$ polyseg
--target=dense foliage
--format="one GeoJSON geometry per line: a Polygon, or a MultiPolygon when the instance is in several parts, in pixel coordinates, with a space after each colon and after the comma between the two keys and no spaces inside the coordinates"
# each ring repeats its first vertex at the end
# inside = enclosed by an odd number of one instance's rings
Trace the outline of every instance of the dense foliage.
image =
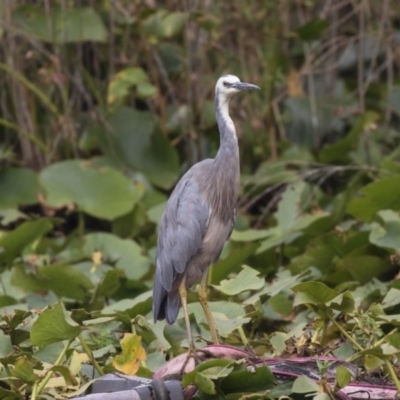
{"type": "MultiPolygon", "coordinates": [[[[219,141],[213,106],[214,83],[225,72],[262,87],[261,91],[237,100],[232,107],[241,149],[242,178],[237,225],[218,262],[210,269],[210,301],[223,342],[252,349],[258,356],[332,354],[358,364],[368,376],[378,372],[400,391],[399,375],[400,245],[400,2],[392,0],[320,1],[313,0],[193,2],[163,1],[91,0],[3,0],[0,4],[0,302],[0,398],[21,399],[25,396],[58,398],[82,392],[92,378],[114,370],[150,377],[167,359],[184,352],[187,343],[182,314],[175,326],[151,322],[151,293],[157,225],[169,194],[180,175],[198,160],[216,155],[219,141]]],[[[206,395],[245,391],[228,378],[240,365],[202,367],[183,382],[197,384],[206,395]]],[[[199,347],[211,338],[194,290],[189,308],[199,347]]],[[[247,393],[260,392],[263,399],[307,391],[302,383],[270,392],[270,386],[246,386],[247,393]]],[[[337,377],[340,387],[346,379],[337,377]]]]}

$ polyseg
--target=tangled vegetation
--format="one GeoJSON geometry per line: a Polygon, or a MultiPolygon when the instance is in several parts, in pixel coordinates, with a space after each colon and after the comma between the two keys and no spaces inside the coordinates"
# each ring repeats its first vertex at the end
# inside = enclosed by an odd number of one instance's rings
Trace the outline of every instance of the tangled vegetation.
{"type": "MultiPolygon", "coordinates": [[[[214,115],[213,92],[216,78],[229,72],[262,87],[260,92],[234,102],[232,111],[239,137],[241,157],[241,190],[236,227],[217,264],[210,269],[210,303],[223,343],[252,350],[259,357],[332,355],[355,364],[361,371],[360,381],[395,386],[399,392],[400,316],[400,2],[394,1],[345,0],[320,2],[315,0],[194,2],[165,1],[91,0],[5,0],[0,3],[0,322],[0,399],[66,398],[83,393],[93,378],[116,370],[148,378],[168,360],[185,351],[187,341],[182,314],[175,325],[151,322],[151,295],[157,227],[169,194],[177,180],[193,163],[215,155],[220,141],[214,115]]],[[[319,400],[330,398],[325,385],[303,380],[277,385],[264,366],[261,382],[248,381],[240,363],[227,363],[200,365],[184,378],[184,385],[197,384],[200,398],[273,398],[316,392],[319,400]]],[[[198,346],[206,344],[211,338],[194,290],[190,295],[189,309],[198,346]]],[[[345,387],[352,377],[338,369],[335,388],[345,387]]],[[[327,366],[319,365],[322,377],[327,366]]]]}

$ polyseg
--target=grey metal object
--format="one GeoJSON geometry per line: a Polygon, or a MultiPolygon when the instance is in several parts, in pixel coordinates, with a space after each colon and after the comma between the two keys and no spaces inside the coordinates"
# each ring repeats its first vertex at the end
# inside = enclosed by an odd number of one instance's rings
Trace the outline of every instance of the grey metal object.
{"type": "Polygon", "coordinates": [[[215,91],[215,111],[220,134],[220,147],[215,159],[203,160],[195,165],[182,177],[169,199],[161,221],[157,246],[156,269],[153,293],[153,309],[154,321],[166,319],[169,324],[175,323],[181,304],[183,308],[189,341],[190,351],[194,354],[195,349],[191,333],[187,307],[187,289],[200,279],[199,299],[204,311],[214,343],[219,343],[216,327],[207,304],[206,284],[208,267],[217,261],[224,245],[230,236],[235,222],[240,173],[240,165],[238,143],[234,124],[229,115],[229,102],[233,96],[243,90],[256,90],[258,86],[242,82],[234,75],[224,75],[217,81],[215,91]]]}
{"type": "Polygon", "coordinates": [[[152,380],[143,378],[115,373],[116,374],[108,374],[94,381],[86,393],[85,397],[77,397],[73,400],[184,400],[181,382],[172,380],[168,381],[158,378],[152,380]]]}

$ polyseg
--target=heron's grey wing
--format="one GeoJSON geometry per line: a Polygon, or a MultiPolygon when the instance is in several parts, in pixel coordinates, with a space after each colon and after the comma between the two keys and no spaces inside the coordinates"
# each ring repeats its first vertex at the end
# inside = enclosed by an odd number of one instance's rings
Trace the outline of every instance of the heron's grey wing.
{"type": "Polygon", "coordinates": [[[153,292],[153,310],[154,320],[166,318],[169,323],[174,323],[180,306],[179,294],[176,290],[171,292],[175,278],[184,272],[190,258],[201,248],[203,239],[206,232],[209,216],[209,208],[200,192],[199,187],[194,178],[191,169],[180,181],[171,195],[163,214],[160,226],[157,245],[156,270],[153,292]]]}

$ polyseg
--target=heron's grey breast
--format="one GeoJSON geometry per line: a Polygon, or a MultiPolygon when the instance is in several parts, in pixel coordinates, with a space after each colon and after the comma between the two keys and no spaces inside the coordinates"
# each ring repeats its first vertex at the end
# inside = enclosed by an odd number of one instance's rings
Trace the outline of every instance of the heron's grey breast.
{"type": "Polygon", "coordinates": [[[232,222],[228,224],[224,223],[216,215],[211,215],[209,221],[206,234],[203,239],[202,245],[198,252],[189,260],[186,275],[186,283],[189,288],[191,286],[200,279],[204,271],[213,263],[217,261],[225,243],[231,234],[232,222]]]}

